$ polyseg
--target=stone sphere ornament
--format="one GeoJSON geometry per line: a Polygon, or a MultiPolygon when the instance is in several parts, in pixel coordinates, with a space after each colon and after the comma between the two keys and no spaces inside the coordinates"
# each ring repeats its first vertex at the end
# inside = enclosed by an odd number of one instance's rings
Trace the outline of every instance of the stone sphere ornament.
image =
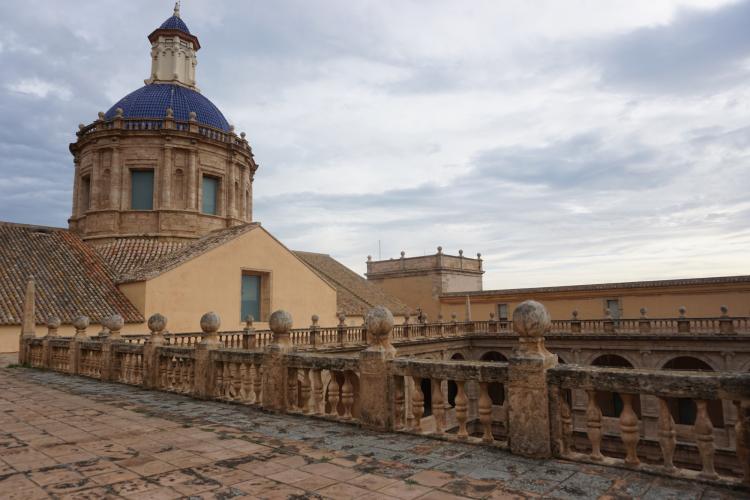
{"type": "Polygon", "coordinates": [[[394,325],[394,318],[390,310],[383,306],[378,306],[370,309],[365,318],[365,326],[368,336],[371,341],[371,348],[381,348],[387,351],[395,351],[390,342],[390,335],[394,325]]]}
{"type": "Polygon", "coordinates": [[[218,331],[221,324],[220,318],[218,314],[214,312],[207,312],[201,317],[200,322],[201,330],[206,334],[214,334],[218,331]]]}
{"type": "Polygon", "coordinates": [[[288,333],[292,327],[293,323],[292,317],[290,313],[284,310],[277,310],[270,315],[269,322],[269,326],[272,331],[276,334],[281,334],[288,333]]]}
{"type": "Polygon", "coordinates": [[[118,314],[113,314],[106,318],[103,325],[104,326],[111,331],[117,331],[121,330],[124,326],[124,320],[122,316],[118,314]]]}
{"type": "Polygon", "coordinates": [[[524,337],[539,338],[543,337],[545,333],[549,331],[551,327],[551,319],[549,314],[545,307],[540,303],[532,300],[527,300],[516,307],[513,313],[513,329],[519,336],[524,337]]]}
{"type": "Polygon", "coordinates": [[[167,318],[159,313],[155,313],[149,318],[147,323],[148,327],[151,332],[159,333],[163,331],[166,327],[167,323],[167,318]]]}
{"type": "Polygon", "coordinates": [[[90,321],[88,317],[83,315],[81,315],[76,317],[73,321],[73,325],[76,329],[77,330],[84,330],[89,327],[90,321]]]}
{"type": "Polygon", "coordinates": [[[47,327],[50,329],[58,329],[61,325],[61,321],[59,317],[53,315],[47,318],[47,327]]]}

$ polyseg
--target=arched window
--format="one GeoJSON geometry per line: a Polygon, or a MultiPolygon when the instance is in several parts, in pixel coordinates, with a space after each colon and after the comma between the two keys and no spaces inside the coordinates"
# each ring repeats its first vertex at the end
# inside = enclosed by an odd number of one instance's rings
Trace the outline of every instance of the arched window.
{"type": "MultiPolygon", "coordinates": [[[[693,425],[695,421],[697,410],[694,400],[689,398],[668,398],[667,403],[675,423],[685,425],[693,425]]],[[[704,361],[695,357],[687,356],[680,356],[672,359],[663,365],[662,369],[667,370],[678,370],[703,371],[714,372],[713,368],[704,361]]],[[[707,405],[708,414],[714,427],[724,427],[723,409],[721,400],[710,400],[707,405]]]]}
{"type": "MultiPolygon", "coordinates": [[[[488,392],[493,405],[502,405],[504,402],[505,396],[503,384],[496,382],[488,383],[488,392]]],[[[496,351],[489,351],[484,353],[480,359],[481,361],[494,362],[507,362],[507,358],[502,354],[496,351]]]]}
{"type": "MultiPolygon", "coordinates": [[[[623,403],[621,397],[616,393],[604,391],[596,391],[596,399],[604,417],[619,417],[623,407],[623,403]]],[[[621,356],[613,354],[606,354],[598,357],[592,362],[592,366],[620,368],[628,368],[632,369],[633,365],[626,359],[621,356]]],[[[633,400],[633,409],[640,419],[640,398],[636,397],[633,400]]]]}

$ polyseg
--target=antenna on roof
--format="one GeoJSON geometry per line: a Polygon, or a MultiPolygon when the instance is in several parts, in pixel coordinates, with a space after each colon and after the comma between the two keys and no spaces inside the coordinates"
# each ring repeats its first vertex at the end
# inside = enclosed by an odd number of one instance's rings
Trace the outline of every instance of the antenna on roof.
{"type": "Polygon", "coordinates": [[[176,1],[174,9],[174,16],[180,18],[180,0],[176,1]]]}

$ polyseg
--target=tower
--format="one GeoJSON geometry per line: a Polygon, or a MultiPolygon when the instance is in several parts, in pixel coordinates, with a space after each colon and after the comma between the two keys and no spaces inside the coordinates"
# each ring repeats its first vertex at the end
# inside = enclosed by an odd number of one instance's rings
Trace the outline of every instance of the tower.
{"type": "Polygon", "coordinates": [[[92,244],[107,243],[119,238],[148,237],[163,240],[187,240],[197,238],[211,231],[252,221],[252,187],[257,165],[244,133],[237,135],[220,110],[197,89],[195,75],[200,42],[180,17],[179,5],[175,5],[174,14],[148,36],[151,46],[151,73],[144,86],[125,96],[89,125],[80,125],[76,142],[70,145],[75,167],[72,214],[68,221],[70,229],[92,244]]]}

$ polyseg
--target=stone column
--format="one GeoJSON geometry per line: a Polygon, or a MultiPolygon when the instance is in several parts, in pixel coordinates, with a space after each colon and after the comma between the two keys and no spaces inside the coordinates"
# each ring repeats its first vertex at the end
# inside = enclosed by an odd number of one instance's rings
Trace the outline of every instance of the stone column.
{"type": "Polygon", "coordinates": [[[103,381],[114,381],[117,375],[113,369],[115,362],[115,352],[112,345],[121,342],[121,330],[124,325],[124,320],[118,313],[105,318],[102,322],[102,326],[110,332],[102,341],[101,364],[101,372],[100,379],[103,381]]]}
{"type": "Polygon", "coordinates": [[[30,362],[29,355],[29,341],[36,337],[35,326],[36,322],[35,317],[35,277],[29,276],[27,280],[26,290],[24,300],[24,306],[21,333],[19,340],[19,364],[25,364],[30,362]]]}
{"type": "Polygon", "coordinates": [[[149,338],[144,345],[143,354],[143,383],[144,387],[149,388],[158,389],[160,384],[159,349],[166,344],[163,333],[167,324],[167,318],[157,312],[148,319],[148,327],[151,333],[149,338]]]}
{"type": "Polygon", "coordinates": [[[158,189],[159,193],[159,207],[163,209],[169,209],[171,206],[171,196],[172,164],[173,148],[169,145],[165,145],[163,149],[163,160],[161,165],[160,180],[158,189]]]}
{"type": "Polygon", "coordinates": [[[114,144],[112,149],[111,166],[111,172],[110,179],[111,185],[109,186],[110,192],[110,204],[109,208],[116,210],[120,209],[121,205],[121,201],[122,167],[120,161],[120,148],[118,144],[114,144]]]}
{"type": "Polygon", "coordinates": [[[525,301],[513,311],[513,328],[519,336],[519,347],[509,360],[508,378],[509,418],[509,446],[512,453],[530,457],[543,458],[551,456],[551,444],[549,402],[545,371],[557,365],[557,356],[547,351],[544,345],[544,334],[549,331],[551,324],[550,316],[542,304],[534,301],[525,301]]]}
{"type": "Polygon", "coordinates": [[[51,367],[51,350],[49,346],[50,339],[58,337],[58,330],[61,324],[61,320],[55,316],[50,316],[47,321],[47,334],[43,340],[43,365],[46,369],[51,367]]]}
{"type": "Polygon", "coordinates": [[[394,323],[393,314],[387,309],[381,305],[370,310],[366,316],[365,322],[370,344],[365,350],[361,351],[359,357],[360,379],[359,389],[360,393],[360,422],[363,427],[389,431],[394,429],[394,383],[393,378],[389,373],[388,364],[396,355],[396,350],[390,342],[390,336],[394,323]]]}
{"type": "Polygon", "coordinates": [[[267,346],[263,362],[263,376],[262,405],[264,409],[281,412],[286,411],[289,403],[288,398],[289,376],[287,367],[285,363],[285,356],[292,348],[289,332],[293,325],[291,313],[281,310],[277,310],[269,317],[269,326],[274,335],[272,343],[267,346]]]}
{"type": "Polygon", "coordinates": [[[202,341],[196,346],[194,363],[195,369],[194,375],[195,387],[195,396],[206,399],[214,396],[215,379],[216,374],[212,364],[211,356],[211,352],[223,346],[222,345],[217,333],[220,326],[220,317],[215,312],[208,312],[201,317],[200,324],[201,328],[204,333],[202,341]]]}
{"type": "Polygon", "coordinates": [[[89,317],[82,315],[77,317],[73,321],[73,325],[76,331],[69,345],[69,366],[71,374],[78,374],[79,368],[80,348],[80,344],[89,339],[86,331],[90,323],[89,317]]]}
{"type": "Polygon", "coordinates": [[[93,151],[93,163],[91,171],[90,180],[89,205],[89,209],[94,210],[100,208],[101,188],[101,159],[102,149],[97,149],[93,151]]]}
{"type": "Polygon", "coordinates": [[[186,177],[187,183],[187,203],[186,208],[189,210],[197,210],[197,160],[197,150],[192,150],[189,152],[188,167],[188,172],[186,177]]]}

